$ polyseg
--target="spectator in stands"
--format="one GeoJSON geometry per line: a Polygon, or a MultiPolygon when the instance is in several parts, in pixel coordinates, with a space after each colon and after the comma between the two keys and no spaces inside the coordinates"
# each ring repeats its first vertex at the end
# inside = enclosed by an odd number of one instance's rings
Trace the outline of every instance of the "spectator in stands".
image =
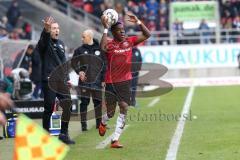
{"type": "MultiPolygon", "coordinates": [[[[153,35],[150,37],[149,38],[145,43],[147,45],[158,45],[158,41],[156,41],[157,35],[153,35]]],[[[156,31],[157,29],[156,23],[153,21],[151,21],[147,24],[147,28],[151,31],[156,31]]]]}
{"type": "Polygon", "coordinates": [[[115,9],[118,14],[118,21],[119,21],[123,22],[124,20],[124,16],[125,12],[124,14],[124,9],[122,4],[118,2],[117,4],[116,2],[115,9]]]}
{"type": "Polygon", "coordinates": [[[127,6],[128,7],[124,10],[129,11],[134,14],[139,15],[139,4],[133,1],[128,1],[127,6]]]}
{"type": "Polygon", "coordinates": [[[69,2],[73,4],[73,6],[77,7],[78,8],[83,8],[84,4],[84,1],[82,0],[68,0],[69,2]]]}
{"type": "Polygon", "coordinates": [[[8,39],[8,33],[6,29],[0,26],[0,40],[8,39]]]}
{"type": "Polygon", "coordinates": [[[97,5],[102,4],[100,3],[104,3],[104,0],[94,0],[94,4],[97,5]]]}
{"type": "Polygon", "coordinates": [[[102,13],[105,12],[103,11],[107,9],[105,3],[100,3],[97,7],[96,5],[96,9],[94,11],[94,15],[96,15],[99,19],[102,15],[102,13]]]}
{"type": "Polygon", "coordinates": [[[209,30],[210,30],[209,26],[207,25],[209,24],[207,24],[205,19],[203,19],[200,24],[198,29],[200,30],[200,40],[201,44],[206,44],[210,43],[210,36],[211,34],[209,30]]]}
{"type": "Polygon", "coordinates": [[[161,31],[167,31],[168,30],[167,26],[167,22],[165,17],[160,16],[159,29],[161,31]]]}
{"type": "Polygon", "coordinates": [[[159,7],[159,11],[161,11],[161,12],[166,14],[168,10],[168,6],[166,0],[160,0],[159,7]]]}
{"type": "MultiPolygon", "coordinates": [[[[157,19],[160,19],[156,22],[158,23],[157,26],[159,23],[158,30],[162,31],[163,30],[168,30],[168,12],[166,8],[165,9],[165,4],[162,4],[159,10],[159,18],[157,19]]],[[[163,0],[162,3],[165,3],[163,0]]]]}
{"type": "Polygon", "coordinates": [[[4,28],[9,32],[11,32],[13,29],[13,27],[9,24],[8,19],[6,16],[3,16],[1,21],[0,22],[0,26],[4,28]]]}
{"type": "Polygon", "coordinates": [[[225,31],[225,41],[227,42],[231,42],[232,40],[231,36],[232,32],[231,34],[232,26],[232,21],[231,12],[230,14],[229,10],[225,10],[224,13],[224,15],[221,20],[222,27],[225,31]]]}
{"type": "Polygon", "coordinates": [[[235,8],[232,4],[230,0],[227,0],[223,5],[223,11],[228,11],[231,17],[234,16],[235,8]]]}
{"type": "Polygon", "coordinates": [[[6,13],[9,22],[14,29],[17,25],[18,21],[21,16],[21,12],[19,8],[18,3],[16,0],[13,0],[13,1],[7,12],[7,15],[6,13]]]}
{"type": "Polygon", "coordinates": [[[159,20],[158,15],[157,13],[156,15],[152,9],[148,14],[147,16],[147,20],[148,22],[152,21],[156,24],[154,25],[158,24],[159,20]]]}
{"type": "Polygon", "coordinates": [[[183,42],[182,38],[183,36],[183,22],[182,22],[177,19],[176,19],[174,23],[173,24],[173,28],[175,35],[174,35],[177,41],[177,44],[182,44],[183,42]]]}
{"type": "Polygon", "coordinates": [[[113,8],[114,6],[114,0],[104,0],[104,4],[105,3],[107,8],[113,8]]]}
{"type": "Polygon", "coordinates": [[[22,28],[16,28],[10,33],[9,34],[9,38],[12,39],[17,40],[21,39],[25,39],[25,37],[26,33],[24,32],[22,28]]]}
{"type": "Polygon", "coordinates": [[[30,24],[26,22],[25,22],[22,28],[25,34],[25,37],[22,38],[25,39],[31,40],[32,33],[32,29],[30,24]]]}
{"type": "Polygon", "coordinates": [[[232,33],[233,37],[233,41],[236,42],[238,42],[239,38],[239,35],[240,31],[239,33],[240,29],[240,16],[238,15],[234,17],[233,22],[233,27],[234,31],[232,33]]]}
{"type": "Polygon", "coordinates": [[[159,3],[155,0],[147,0],[146,4],[147,8],[147,13],[149,14],[152,10],[153,14],[155,14],[157,16],[159,8],[159,3]]]}
{"type": "Polygon", "coordinates": [[[141,20],[145,21],[145,20],[147,17],[147,7],[145,3],[143,2],[139,2],[138,7],[138,12],[136,12],[136,14],[141,20]]]}
{"type": "Polygon", "coordinates": [[[84,6],[83,7],[84,11],[86,11],[88,13],[93,13],[94,11],[93,4],[93,0],[85,0],[84,6]]]}
{"type": "Polygon", "coordinates": [[[5,16],[3,16],[0,21],[0,39],[9,39],[7,38],[16,40],[21,39],[26,39],[30,40],[31,38],[32,32],[31,25],[29,23],[25,22],[22,27],[23,28],[17,27],[13,28],[11,24],[8,22],[8,18],[5,16]]]}

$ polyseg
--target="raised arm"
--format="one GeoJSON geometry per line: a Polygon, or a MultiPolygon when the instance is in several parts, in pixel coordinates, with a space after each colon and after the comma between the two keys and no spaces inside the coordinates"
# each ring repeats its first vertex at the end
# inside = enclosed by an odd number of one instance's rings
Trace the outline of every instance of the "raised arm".
{"type": "Polygon", "coordinates": [[[101,39],[100,46],[101,50],[105,52],[106,52],[107,38],[107,34],[110,27],[107,22],[107,18],[104,14],[103,16],[102,14],[101,21],[104,27],[104,32],[101,39]]]}
{"type": "Polygon", "coordinates": [[[146,40],[151,36],[150,32],[146,26],[134,15],[130,14],[127,14],[129,18],[128,21],[129,21],[138,25],[139,25],[142,32],[142,34],[137,36],[137,39],[134,45],[136,45],[146,40]]]}
{"type": "Polygon", "coordinates": [[[54,21],[55,20],[51,17],[46,17],[43,21],[44,28],[41,34],[39,41],[38,40],[39,53],[42,54],[44,53],[51,38],[50,36],[51,26],[51,25],[54,21]]]}

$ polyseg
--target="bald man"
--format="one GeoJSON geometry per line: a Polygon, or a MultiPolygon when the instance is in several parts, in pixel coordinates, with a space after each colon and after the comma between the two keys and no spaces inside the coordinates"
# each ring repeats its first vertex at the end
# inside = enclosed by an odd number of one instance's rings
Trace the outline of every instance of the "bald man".
{"type": "MultiPolygon", "coordinates": [[[[94,38],[94,34],[92,30],[88,29],[89,30],[85,30],[82,34],[82,46],[81,46],[74,51],[74,54],[71,62],[72,66],[75,71],[79,76],[79,84],[78,82],[79,87],[78,91],[79,97],[81,101],[80,107],[81,121],[82,131],[87,131],[87,108],[89,104],[91,96],[94,104],[96,123],[96,128],[98,128],[100,124],[101,120],[102,99],[102,95],[101,91],[103,86],[104,86],[104,79],[105,67],[104,62],[105,58],[104,55],[101,50],[98,42],[94,38]]],[[[91,114],[89,117],[92,118],[91,114]]]]}

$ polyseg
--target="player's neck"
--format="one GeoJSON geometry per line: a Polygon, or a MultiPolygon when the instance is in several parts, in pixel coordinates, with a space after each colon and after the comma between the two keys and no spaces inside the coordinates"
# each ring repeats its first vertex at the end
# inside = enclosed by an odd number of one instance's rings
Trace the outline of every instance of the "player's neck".
{"type": "Polygon", "coordinates": [[[122,42],[126,39],[120,39],[122,40],[114,38],[114,41],[117,42],[122,42]]]}

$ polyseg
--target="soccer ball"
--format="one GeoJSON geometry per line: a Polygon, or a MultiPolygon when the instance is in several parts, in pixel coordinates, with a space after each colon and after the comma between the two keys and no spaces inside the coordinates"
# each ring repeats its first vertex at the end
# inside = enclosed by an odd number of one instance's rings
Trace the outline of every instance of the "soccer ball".
{"type": "Polygon", "coordinates": [[[108,17],[108,22],[109,26],[111,26],[117,23],[118,19],[118,13],[113,9],[108,9],[104,11],[103,14],[104,15],[108,17]]]}

